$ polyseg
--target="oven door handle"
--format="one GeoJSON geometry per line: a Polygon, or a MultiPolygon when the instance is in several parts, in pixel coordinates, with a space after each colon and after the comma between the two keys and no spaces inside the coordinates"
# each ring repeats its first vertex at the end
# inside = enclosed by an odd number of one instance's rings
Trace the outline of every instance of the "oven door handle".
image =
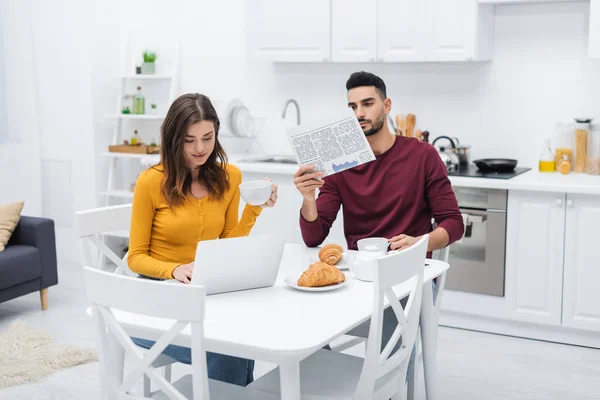
{"type": "Polygon", "coordinates": [[[482,223],[487,221],[487,215],[481,215],[465,214],[466,218],[469,223],[482,223]]]}
{"type": "Polygon", "coordinates": [[[482,214],[478,214],[462,213],[465,230],[463,237],[460,241],[461,244],[463,238],[471,238],[472,234],[473,224],[476,223],[480,224],[487,221],[487,213],[482,214]]]}

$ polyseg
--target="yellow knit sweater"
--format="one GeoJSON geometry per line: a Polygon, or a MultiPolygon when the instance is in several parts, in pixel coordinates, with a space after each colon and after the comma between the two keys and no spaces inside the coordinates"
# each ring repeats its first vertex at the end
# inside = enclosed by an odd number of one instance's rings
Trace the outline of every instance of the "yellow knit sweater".
{"type": "Polygon", "coordinates": [[[230,187],[222,200],[218,201],[207,196],[201,199],[196,199],[190,194],[183,204],[173,209],[169,208],[161,192],[161,185],[163,178],[163,169],[160,165],[148,169],[140,174],[136,182],[132,206],[128,262],[130,269],[137,273],[152,277],[170,279],[173,271],[179,265],[194,262],[197,243],[202,240],[244,236],[248,235],[262,209],[258,206],[246,206],[238,223],[238,211],[240,199],[239,185],[242,181],[241,171],[233,165],[227,165],[228,180],[230,187]]]}

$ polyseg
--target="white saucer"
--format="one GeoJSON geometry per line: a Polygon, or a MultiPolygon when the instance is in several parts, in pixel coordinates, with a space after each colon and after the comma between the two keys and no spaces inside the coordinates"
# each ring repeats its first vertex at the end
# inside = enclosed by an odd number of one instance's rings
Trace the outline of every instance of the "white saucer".
{"type": "Polygon", "coordinates": [[[348,276],[345,274],[346,278],[344,282],[338,284],[319,287],[310,287],[298,286],[297,283],[299,276],[289,276],[285,278],[284,283],[298,290],[313,292],[319,292],[335,290],[340,288],[346,285],[348,281],[348,276]]]}

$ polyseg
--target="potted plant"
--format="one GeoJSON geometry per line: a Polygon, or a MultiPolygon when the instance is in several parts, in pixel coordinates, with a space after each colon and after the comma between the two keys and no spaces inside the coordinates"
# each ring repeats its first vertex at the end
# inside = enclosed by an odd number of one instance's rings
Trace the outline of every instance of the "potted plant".
{"type": "Polygon", "coordinates": [[[151,107],[150,112],[152,115],[156,115],[157,113],[157,104],[152,103],[150,107],[151,107]]]}
{"type": "Polygon", "coordinates": [[[141,73],[144,74],[154,74],[155,72],[155,63],[157,56],[158,55],[154,52],[145,51],[143,54],[143,59],[144,61],[141,66],[141,73]]]}

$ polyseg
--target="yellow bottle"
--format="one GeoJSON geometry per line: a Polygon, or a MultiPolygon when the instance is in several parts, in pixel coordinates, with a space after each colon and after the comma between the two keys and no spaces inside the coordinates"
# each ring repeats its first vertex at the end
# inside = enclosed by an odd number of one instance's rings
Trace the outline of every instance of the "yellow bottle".
{"type": "Polygon", "coordinates": [[[551,151],[550,146],[550,140],[546,139],[545,143],[545,147],[540,155],[539,162],[539,172],[554,172],[556,167],[554,157],[551,151]]]}
{"type": "Polygon", "coordinates": [[[567,154],[565,154],[564,153],[563,158],[560,163],[559,170],[561,174],[568,174],[570,173],[571,165],[567,154]]]}
{"type": "Polygon", "coordinates": [[[139,140],[138,131],[136,130],[134,130],[134,136],[131,138],[130,145],[135,146],[137,145],[139,140]]]}

